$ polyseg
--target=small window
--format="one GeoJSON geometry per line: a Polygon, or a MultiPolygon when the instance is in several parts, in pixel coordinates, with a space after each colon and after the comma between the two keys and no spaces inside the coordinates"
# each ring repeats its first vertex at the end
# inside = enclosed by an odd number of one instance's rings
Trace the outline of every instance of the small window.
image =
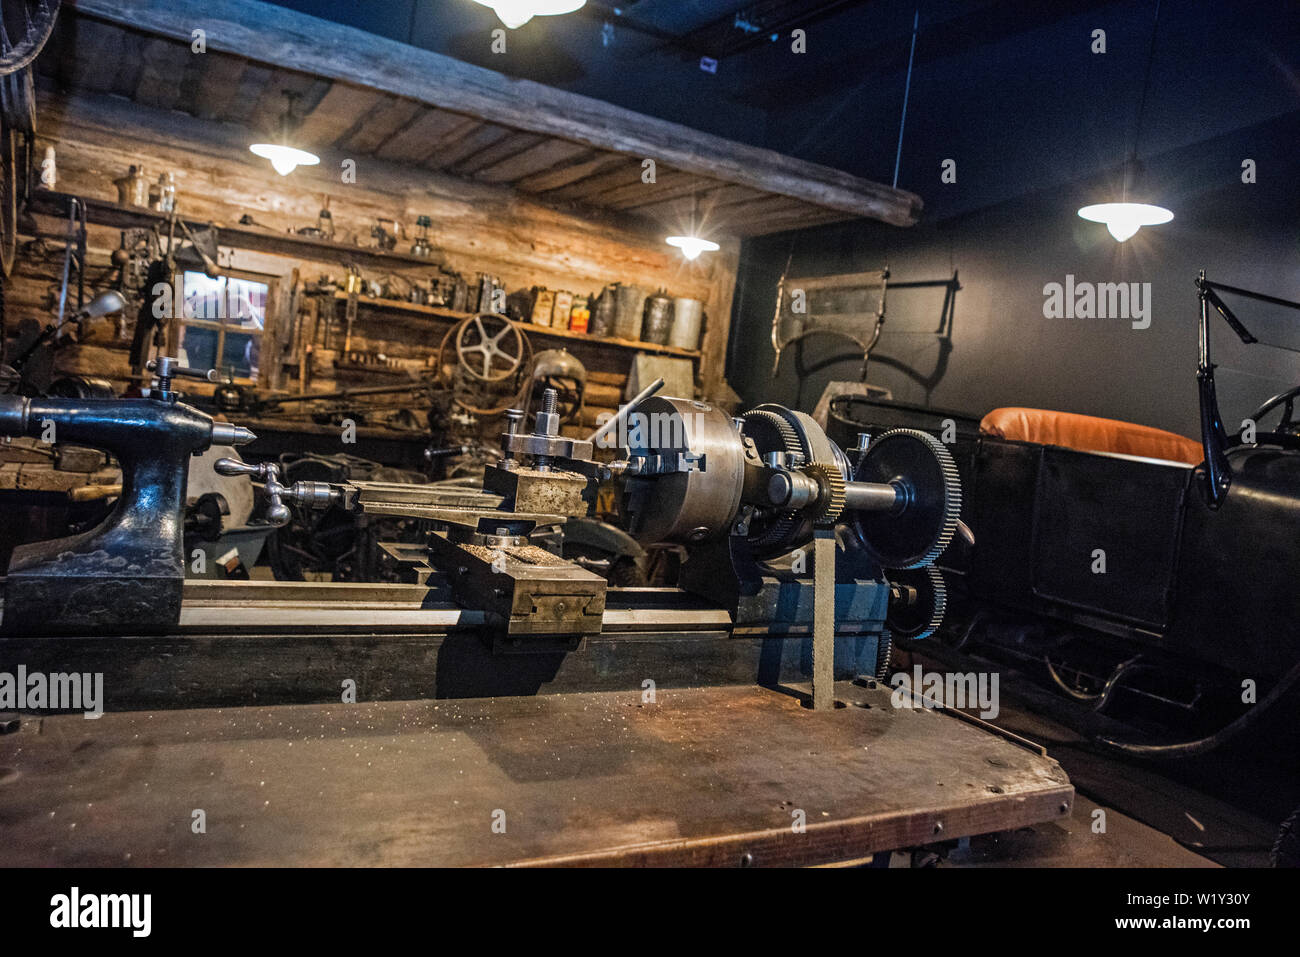
{"type": "Polygon", "coordinates": [[[221,376],[257,381],[262,334],[264,330],[270,284],[241,276],[227,275],[212,278],[200,271],[185,271],[183,275],[183,308],[177,332],[177,351],[182,363],[193,368],[217,369],[221,376]]]}

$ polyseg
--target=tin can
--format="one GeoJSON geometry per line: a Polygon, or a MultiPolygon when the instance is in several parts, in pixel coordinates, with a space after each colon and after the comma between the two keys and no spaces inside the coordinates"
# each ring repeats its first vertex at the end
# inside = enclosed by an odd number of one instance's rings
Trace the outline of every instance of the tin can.
{"type": "Polygon", "coordinates": [[[560,290],[555,293],[555,301],[551,323],[554,328],[561,329],[568,329],[573,301],[573,294],[568,291],[560,290]]]}
{"type": "Polygon", "coordinates": [[[535,298],[531,314],[531,323],[542,326],[551,326],[555,297],[555,293],[545,288],[539,288],[535,298]]]}
{"type": "Polygon", "coordinates": [[[575,296],[570,315],[569,329],[574,332],[585,333],[589,330],[590,312],[588,304],[589,300],[588,296],[575,296]]]}
{"type": "Polygon", "coordinates": [[[669,346],[695,351],[699,348],[703,309],[702,301],[690,298],[677,298],[674,303],[674,315],[671,334],[668,341],[669,346]]]}
{"type": "Polygon", "coordinates": [[[597,336],[609,336],[613,334],[617,307],[617,296],[618,282],[605,287],[592,308],[589,326],[589,334],[597,336]]]}
{"type": "Polygon", "coordinates": [[[629,340],[640,339],[646,295],[640,288],[634,285],[620,285],[617,293],[618,303],[614,327],[614,337],[629,340]]]}
{"type": "Polygon", "coordinates": [[[672,329],[673,315],[673,302],[664,289],[660,290],[646,299],[641,337],[644,341],[659,345],[667,345],[672,329]]]}

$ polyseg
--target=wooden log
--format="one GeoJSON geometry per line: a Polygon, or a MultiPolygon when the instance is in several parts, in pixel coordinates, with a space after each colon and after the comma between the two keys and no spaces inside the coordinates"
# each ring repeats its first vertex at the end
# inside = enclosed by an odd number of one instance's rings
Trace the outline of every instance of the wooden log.
{"type": "Polygon", "coordinates": [[[487,70],[443,55],[285,9],[243,0],[75,0],[68,5],[77,13],[169,37],[188,46],[194,23],[207,23],[209,55],[229,53],[266,63],[292,63],[298,70],[373,88],[540,136],[550,136],[633,157],[651,157],[665,165],[693,175],[711,177],[897,225],[910,225],[918,219],[922,204],[919,196],[772,151],[734,142],[576,94],[487,70]]]}

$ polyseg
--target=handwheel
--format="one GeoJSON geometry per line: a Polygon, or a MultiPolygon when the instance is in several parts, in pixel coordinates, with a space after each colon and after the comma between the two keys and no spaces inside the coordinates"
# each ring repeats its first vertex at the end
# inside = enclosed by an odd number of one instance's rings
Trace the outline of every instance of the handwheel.
{"type": "Polygon", "coordinates": [[[4,0],[0,5],[0,76],[10,74],[28,67],[44,46],[52,31],[60,5],[60,0],[4,0]]]}
{"type": "Polygon", "coordinates": [[[458,361],[473,377],[488,382],[499,382],[516,374],[521,367],[525,350],[523,336],[515,325],[503,317],[490,314],[470,316],[461,322],[454,335],[458,361]]]}

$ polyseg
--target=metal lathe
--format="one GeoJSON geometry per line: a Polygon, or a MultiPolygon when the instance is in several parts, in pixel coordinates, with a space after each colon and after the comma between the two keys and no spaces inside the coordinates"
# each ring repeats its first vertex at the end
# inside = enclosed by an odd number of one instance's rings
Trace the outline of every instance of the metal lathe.
{"type": "MultiPolygon", "coordinates": [[[[924,638],[943,618],[944,581],[933,563],[960,530],[961,487],[951,458],[941,442],[917,430],[889,430],[842,451],[808,415],[769,403],[734,418],[706,402],[660,396],[653,384],[587,439],[564,437],[550,392],[529,424],[514,410],[480,489],[361,481],[285,483],[275,463],[246,464],[234,451],[254,434],[185,405],[172,381],[200,374],[162,358],[146,397],[96,400],[0,396],[0,435],[41,436],[106,450],[122,465],[122,492],[109,519],[80,535],[16,548],[4,584],[0,665],[103,674],[107,714],[95,723],[69,717],[43,719],[55,736],[28,750],[27,782],[73,780],[77,792],[96,793],[95,774],[74,756],[81,735],[103,739],[89,760],[104,773],[161,748],[176,760],[158,773],[177,791],[202,787],[200,765],[243,779],[236,740],[250,746],[250,763],[282,779],[281,818],[272,826],[247,800],[244,836],[175,852],[190,862],[346,862],[360,830],[402,828],[420,808],[446,804],[424,843],[375,833],[361,842],[384,863],[805,863],[868,858],[874,853],[1058,818],[1069,813],[1074,791],[1053,760],[978,723],[899,704],[883,680],[892,634],[924,638]],[[402,571],[402,583],[187,580],[181,516],[191,458],[213,446],[229,447],[215,472],[261,485],[271,526],[297,511],[339,506],[361,517],[397,516],[425,522],[424,541],[383,544],[402,571]],[[639,543],[678,546],[684,554],[676,588],[620,588],[559,552],[566,522],[590,515],[600,487],[615,489],[626,529],[639,543]],[[455,822],[479,801],[509,805],[524,818],[509,840],[483,842],[455,822]],[[322,811],[311,795],[348,779],[359,789],[367,823],[359,825],[347,800],[322,811]],[[363,750],[380,769],[374,779],[354,764],[363,750]],[[806,811],[807,828],[790,830],[792,809],[806,811]]],[[[149,819],[163,785],[155,779],[149,796],[114,790],[130,819],[149,819]]],[[[0,788],[0,819],[17,792],[0,788]]],[[[0,755],[30,729],[0,739],[0,755]]]]}

